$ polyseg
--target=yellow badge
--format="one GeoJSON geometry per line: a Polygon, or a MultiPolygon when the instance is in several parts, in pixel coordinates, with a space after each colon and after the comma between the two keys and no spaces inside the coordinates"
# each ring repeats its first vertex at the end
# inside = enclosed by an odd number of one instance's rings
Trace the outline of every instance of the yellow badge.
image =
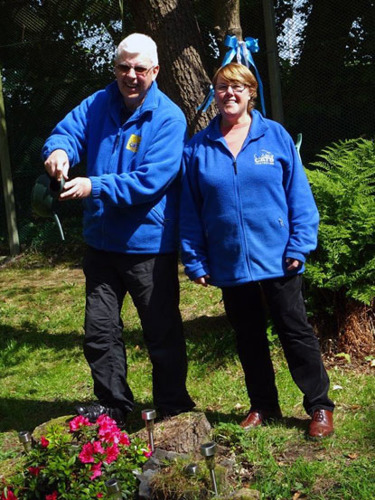
{"type": "Polygon", "coordinates": [[[138,151],[139,145],[141,141],[141,137],[134,134],[133,133],[130,137],[126,146],[126,149],[136,152],[138,151]]]}

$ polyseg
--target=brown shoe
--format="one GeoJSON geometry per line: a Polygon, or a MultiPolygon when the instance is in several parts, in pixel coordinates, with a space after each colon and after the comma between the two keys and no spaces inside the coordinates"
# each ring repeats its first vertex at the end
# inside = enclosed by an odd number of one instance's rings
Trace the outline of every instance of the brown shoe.
{"type": "Polygon", "coordinates": [[[254,410],[250,411],[246,418],[239,425],[246,430],[253,428],[266,423],[273,420],[281,419],[282,417],[281,410],[254,410]]]}
{"type": "Polygon", "coordinates": [[[322,438],[327,436],[333,433],[334,429],[333,422],[333,412],[328,410],[322,409],[317,409],[313,414],[312,420],[309,427],[309,437],[314,439],[318,438],[322,438]]]}

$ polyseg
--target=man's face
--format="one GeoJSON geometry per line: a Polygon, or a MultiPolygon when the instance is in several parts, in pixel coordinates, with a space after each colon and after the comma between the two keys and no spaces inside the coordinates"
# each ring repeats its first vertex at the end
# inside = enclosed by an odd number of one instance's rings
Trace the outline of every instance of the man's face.
{"type": "Polygon", "coordinates": [[[131,56],[124,51],[115,62],[115,73],[118,86],[123,97],[126,107],[130,110],[135,110],[144,100],[148,90],[152,83],[156,78],[159,71],[159,66],[153,66],[149,58],[141,55],[131,56]]]}

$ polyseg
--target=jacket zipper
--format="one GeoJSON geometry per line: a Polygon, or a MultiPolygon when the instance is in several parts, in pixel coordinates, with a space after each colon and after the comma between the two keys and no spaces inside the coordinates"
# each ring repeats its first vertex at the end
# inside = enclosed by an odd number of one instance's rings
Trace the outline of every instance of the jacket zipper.
{"type": "MultiPolygon", "coordinates": [[[[252,276],[251,263],[248,256],[248,251],[247,249],[248,243],[246,239],[244,227],[243,217],[242,210],[242,203],[241,198],[240,191],[238,187],[238,183],[236,181],[237,198],[238,196],[239,204],[239,211],[241,228],[243,245],[244,245],[244,250],[245,258],[251,280],[252,280],[252,276]]],[[[233,166],[235,175],[237,176],[238,171],[237,170],[237,162],[235,158],[233,160],[233,166]]]]}

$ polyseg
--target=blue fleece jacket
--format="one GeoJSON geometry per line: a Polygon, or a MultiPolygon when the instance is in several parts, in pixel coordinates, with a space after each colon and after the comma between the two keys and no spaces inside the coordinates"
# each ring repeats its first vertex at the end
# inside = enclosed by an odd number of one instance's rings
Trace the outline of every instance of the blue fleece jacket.
{"type": "Polygon", "coordinates": [[[279,123],[266,119],[254,109],[251,113],[252,121],[248,135],[236,159],[232,155],[220,130],[220,116],[215,117],[206,129],[195,135],[185,149],[183,157],[184,170],[180,220],[182,258],[187,275],[192,279],[210,274],[210,283],[217,286],[234,286],[249,282],[285,276],[303,272],[303,265],[293,273],[286,271],[285,259],[289,257],[304,262],[308,253],[316,247],[319,216],[308,181],[291,137],[279,123]]]}
{"type": "Polygon", "coordinates": [[[82,161],[86,162],[87,174],[92,184],[92,193],[84,202],[84,239],[92,247],[103,250],[137,254],[174,252],[178,247],[178,234],[177,230],[181,158],[186,136],[186,120],[181,110],[153,82],[142,105],[122,124],[122,116],[124,111],[123,100],[115,81],[104,89],[93,94],[74,109],[57,125],[43,147],[42,153],[45,160],[54,149],[65,149],[72,167],[82,161]]]}

